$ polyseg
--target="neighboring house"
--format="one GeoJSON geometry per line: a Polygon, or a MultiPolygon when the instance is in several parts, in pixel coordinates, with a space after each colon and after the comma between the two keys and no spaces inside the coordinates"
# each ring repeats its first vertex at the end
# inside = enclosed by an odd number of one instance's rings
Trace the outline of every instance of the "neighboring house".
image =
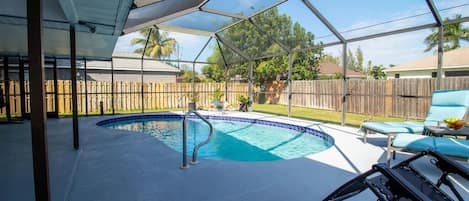
{"type": "MultiPolygon", "coordinates": [[[[388,79],[405,78],[428,78],[437,77],[437,60],[438,56],[436,53],[435,55],[410,62],[398,65],[394,67],[384,70],[387,74],[388,79]]],[[[442,67],[443,71],[442,77],[469,76],[469,47],[465,47],[449,51],[444,53],[443,58],[443,63],[442,67]]]]}
{"type": "MultiPolygon", "coordinates": [[[[342,67],[334,63],[326,62],[324,63],[320,63],[319,66],[319,76],[335,76],[339,74],[342,74],[342,67]]],[[[354,71],[350,69],[346,69],[346,74],[347,78],[356,79],[365,79],[366,77],[367,76],[359,72],[354,71]]]]}
{"type": "MultiPolygon", "coordinates": [[[[114,81],[141,81],[141,67],[142,65],[141,54],[131,53],[113,53],[114,81]]],[[[180,70],[163,62],[150,59],[146,56],[143,61],[143,75],[144,82],[176,82],[176,76],[180,70]]],[[[111,81],[111,61],[91,61],[86,61],[87,71],[87,80],[94,81],[111,81]]],[[[70,61],[67,59],[57,59],[57,80],[70,80],[70,61]]],[[[9,60],[9,80],[19,80],[18,58],[13,58],[9,60]]],[[[45,80],[53,80],[53,60],[49,59],[46,59],[45,64],[45,80]]],[[[77,60],[77,80],[85,80],[84,64],[84,60],[77,60]]],[[[26,67],[25,72],[25,80],[29,79],[28,71],[26,67]]],[[[0,70],[3,66],[0,63],[0,70]]]]}
{"type": "MultiPolygon", "coordinates": [[[[141,75],[142,65],[141,54],[133,53],[113,53],[114,80],[121,81],[141,81],[141,75]]],[[[148,57],[144,57],[143,62],[143,78],[144,82],[176,82],[176,77],[180,70],[172,66],[160,61],[153,60],[148,57]]],[[[100,80],[111,81],[111,69],[110,62],[98,61],[89,61],[87,64],[87,79],[92,80],[100,80]]]]}

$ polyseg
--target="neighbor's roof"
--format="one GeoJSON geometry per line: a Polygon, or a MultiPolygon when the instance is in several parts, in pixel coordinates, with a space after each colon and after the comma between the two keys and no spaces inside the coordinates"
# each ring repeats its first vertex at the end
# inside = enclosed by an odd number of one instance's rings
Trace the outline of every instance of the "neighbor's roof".
{"type": "MultiPolygon", "coordinates": [[[[141,54],[137,53],[122,53],[116,52],[112,54],[113,60],[113,66],[114,70],[140,71],[142,63],[141,62],[141,54]]],[[[143,64],[143,71],[164,72],[172,72],[176,73],[180,71],[180,70],[174,67],[163,62],[152,59],[149,57],[144,57],[143,64]]],[[[109,70],[111,67],[109,61],[87,61],[87,69],[104,69],[109,70]]]]}
{"type": "MultiPolygon", "coordinates": [[[[469,68],[469,47],[465,47],[452,50],[444,53],[443,58],[443,68],[447,69],[452,68],[469,68]]],[[[437,54],[410,62],[398,65],[394,67],[384,70],[387,72],[416,71],[417,70],[433,70],[437,69],[437,60],[438,56],[437,54]]]]}
{"type": "MultiPolygon", "coordinates": [[[[325,63],[321,63],[319,64],[320,72],[321,75],[330,75],[341,74],[342,72],[342,68],[336,64],[334,63],[327,62],[325,63]]],[[[358,72],[348,69],[346,69],[347,78],[348,77],[364,77],[366,76],[359,72],[358,72]]]]}

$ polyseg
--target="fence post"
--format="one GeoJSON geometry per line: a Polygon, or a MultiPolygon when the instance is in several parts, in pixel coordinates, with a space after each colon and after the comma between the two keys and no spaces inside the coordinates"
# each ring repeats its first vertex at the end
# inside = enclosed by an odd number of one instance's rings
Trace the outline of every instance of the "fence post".
{"type": "Polygon", "coordinates": [[[392,114],[393,98],[393,80],[386,80],[385,83],[385,106],[384,104],[385,109],[384,114],[386,117],[392,114]]]}
{"type": "Polygon", "coordinates": [[[293,62],[292,53],[289,53],[288,56],[288,76],[287,80],[288,88],[288,117],[291,117],[291,113],[292,97],[292,68],[293,62]]]}
{"type": "Polygon", "coordinates": [[[100,104],[100,114],[101,116],[104,115],[104,109],[103,102],[101,99],[100,104]]]}
{"type": "Polygon", "coordinates": [[[347,107],[346,109],[347,104],[346,100],[347,96],[347,82],[346,78],[347,60],[347,43],[345,42],[343,43],[342,68],[342,114],[341,125],[344,126],[345,126],[346,120],[346,115],[347,107]]]}
{"type": "Polygon", "coordinates": [[[11,116],[10,97],[10,88],[9,69],[9,57],[4,57],[3,59],[4,77],[4,82],[5,94],[4,92],[5,100],[5,104],[6,116],[8,121],[11,121],[11,116]]]}

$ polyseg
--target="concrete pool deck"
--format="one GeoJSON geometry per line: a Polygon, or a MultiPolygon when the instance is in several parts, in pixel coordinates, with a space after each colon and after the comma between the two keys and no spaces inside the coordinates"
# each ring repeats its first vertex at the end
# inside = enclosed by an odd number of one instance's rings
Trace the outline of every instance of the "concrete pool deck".
{"type": "MultiPolygon", "coordinates": [[[[119,116],[80,117],[79,121],[80,125],[80,150],[74,150],[72,144],[72,125],[70,118],[48,119],[49,170],[52,200],[57,201],[68,200],[72,201],[79,200],[145,201],[149,200],[162,201],[173,201],[186,200],[197,201],[266,200],[321,200],[333,190],[358,174],[370,169],[372,164],[385,162],[385,152],[386,138],[382,135],[371,135],[366,145],[362,141],[362,134],[355,128],[258,113],[230,112],[224,115],[276,121],[311,127],[329,134],[335,139],[335,145],[324,151],[301,158],[289,160],[260,162],[247,162],[200,159],[200,163],[185,170],[178,169],[181,163],[181,154],[171,149],[150,135],[138,134],[128,131],[110,129],[97,126],[96,122],[119,116]]],[[[34,200],[30,130],[30,123],[26,121],[22,124],[0,125],[0,200],[34,200]]],[[[370,193],[365,192],[353,200],[366,200],[370,193]]],[[[397,161],[407,158],[406,154],[397,154],[397,161]]],[[[204,112],[202,114],[221,115],[217,112],[204,112]]]]}

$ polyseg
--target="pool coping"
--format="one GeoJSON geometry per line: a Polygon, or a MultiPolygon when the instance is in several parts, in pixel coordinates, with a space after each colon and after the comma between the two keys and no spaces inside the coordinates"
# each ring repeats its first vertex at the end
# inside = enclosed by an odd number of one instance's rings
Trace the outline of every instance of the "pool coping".
{"type": "MultiPolygon", "coordinates": [[[[251,123],[270,126],[283,128],[291,130],[303,132],[320,138],[325,141],[329,144],[328,149],[321,150],[325,151],[335,145],[335,139],[330,135],[322,131],[317,130],[313,128],[308,127],[294,124],[275,121],[243,117],[227,116],[214,115],[210,114],[203,114],[201,115],[210,120],[210,119],[217,120],[225,120],[242,122],[251,123]]],[[[123,121],[136,120],[142,119],[173,118],[183,118],[184,114],[170,113],[153,113],[149,114],[129,115],[128,116],[116,117],[103,120],[96,123],[97,126],[103,127],[107,124],[123,121]]],[[[194,115],[190,115],[189,118],[194,119],[198,118],[194,115]]]]}

